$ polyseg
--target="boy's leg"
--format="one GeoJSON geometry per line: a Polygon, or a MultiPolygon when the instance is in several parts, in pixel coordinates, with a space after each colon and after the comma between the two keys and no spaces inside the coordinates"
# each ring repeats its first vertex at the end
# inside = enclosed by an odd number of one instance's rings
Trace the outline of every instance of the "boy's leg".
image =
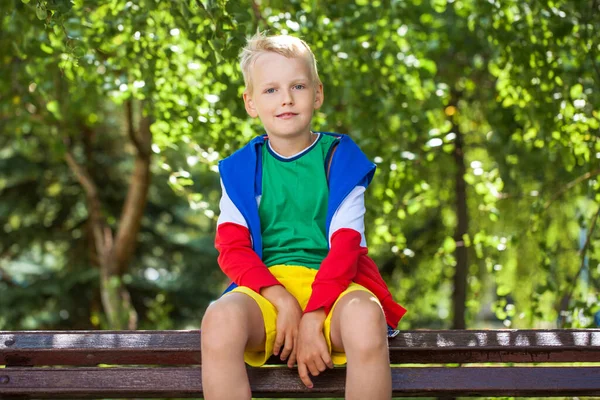
{"type": "Polygon", "coordinates": [[[210,400],[251,399],[251,393],[244,358],[244,350],[259,350],[264,347],[265,337],[263,318],[258,304],[248,295],[241,293],[231,293],[224,296],[209,306],[203,318],[201,330],[202,382],[204,398],[210,400]]]}
{"type": "Polygon", "coordinates": [[[383,312],[379,304],[373,295],[365,291],[357,290],[345,294],[334,307],[331,322],[331,335],[332,347],[334,351],[342,351],[346,353],[347,361],[346,400],[362,399],[381,400],[391,400],[391,369],[389,361],[389,353],[387,337],[387,326],[383,312]]]}

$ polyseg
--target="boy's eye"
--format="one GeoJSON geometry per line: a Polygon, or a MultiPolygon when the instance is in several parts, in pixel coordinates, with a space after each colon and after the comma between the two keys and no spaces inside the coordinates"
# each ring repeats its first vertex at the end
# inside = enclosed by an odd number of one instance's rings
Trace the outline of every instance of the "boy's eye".
{"type": "Polygon", "coordinates": [[[304,89],[305,87],[306,86],[302,84],[298,84],[294,86],[294,89],[304,89]]]}
{"type": "Polygon", "coordinates": [[[265,92],[266,93],[270,93],[268,94],[275,93],[275,89],[273,88],[268,88],[270,89],[266,89],[265,92]]]}

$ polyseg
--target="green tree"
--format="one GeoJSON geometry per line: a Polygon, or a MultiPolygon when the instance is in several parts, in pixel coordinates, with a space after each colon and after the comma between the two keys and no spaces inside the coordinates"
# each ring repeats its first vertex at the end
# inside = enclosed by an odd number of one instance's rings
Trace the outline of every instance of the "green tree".
{"type": "Polygon", "coordinates": [[[315,129],[349,133],[379,166],[367,200],[369,246],[398,300],[410,309],[401,327],[473,327],[495,323],[524,326],[560,323],[566,326],[591,326],[591,315],[598,311],[597,289],[600,280],[598,218],[600,47],[598,1],[455,1],[437,0],[316,2],[304,0],[140,2],[117,0],[96,4],[49,0],[40,2],[12,1],[0,6],[4,34],[1,38],[0,121],[4,134],[0,139],[0,224],[6,233],[0,239],[1,288],[10,293],[4,326],[23,326],[26,314],[53,315],[43,326],[56,326],[65,302],[85,292],[86,311],[71,312],[113,327],[133,326],[137,311],[140,327],[181,326],[199,319],[199,313],[223,282],[211,244],[220,193],[216,163],[262,131],[257,122],[248,119],[241,101],[243,82],[235,59],[245,37],[259,29],[302,36],[314,48],[325,89],[325,104],[315,117],[315,129]],[[44,306],[35,291],[56,299],[56,305],[44,306]]]}

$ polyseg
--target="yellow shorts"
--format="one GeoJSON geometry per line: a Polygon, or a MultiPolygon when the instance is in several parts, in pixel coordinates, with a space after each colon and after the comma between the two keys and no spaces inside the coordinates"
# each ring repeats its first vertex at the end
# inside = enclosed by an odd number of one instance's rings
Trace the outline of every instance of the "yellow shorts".
{"type": "MultiPolygon", "coordinates": [[[[273,353],[273,348],[276,336],[276,329],[277,311],[273,305],[265,298],[253,290],[242,286],[240,286],[227,293],[244,293],[253,298],[257,303],[261,310],[263,318],[266,337],[264,350],[259,352],[245,352],[244,358],[246,363],[251,366],[262,366],[273,353]]],[[[312,292],[312,284],[318,270],[316,270],[301,266],[276,265],[268,268],[278,280],[298,301],[301,308],[305,309],[312,292]]],[[[346,364],[346,357],[345,353],[332,352],[331,337],[331,318],[337,302],[346,294],[355,291],[365,291],[372,294],[369,290],[360,285],[352,282],[349,287],[338,297],[324,323],[324,335],[334,364],[339,365],[346,364]]]]}

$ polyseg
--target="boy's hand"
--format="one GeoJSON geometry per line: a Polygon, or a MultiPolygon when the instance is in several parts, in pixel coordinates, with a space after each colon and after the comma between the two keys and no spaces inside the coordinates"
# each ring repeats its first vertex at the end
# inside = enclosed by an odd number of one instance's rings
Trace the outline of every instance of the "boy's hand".
{"type": "Polygon", "coordinates": [[[297,353],[298,371],[300,378],[307,388],[312,388],[313,384],[308,374],[309,371],[312,376],[317,376],[328,368],[333,368],[333,364],[323,332],[323,327],[326,316],[324,310],[320,309],[315,311],[307,313],[301,318],[297,344],[297,353]]]}
{"type": "Polygon", "coordinates": [[[261,295],[271,302],[276,308],[278,313],[276,331],[276,338],[274,343],[273,352],[276,356],[281,352],[280,359],[283,361],[288,360],[287,364],[289,368],[292,368],[296,362],[296,343],[298,334],[299,324],[302,317],[302,310],[297,300],[282,286],[278,285],[265,288],[261,290],[261,295]]]}

